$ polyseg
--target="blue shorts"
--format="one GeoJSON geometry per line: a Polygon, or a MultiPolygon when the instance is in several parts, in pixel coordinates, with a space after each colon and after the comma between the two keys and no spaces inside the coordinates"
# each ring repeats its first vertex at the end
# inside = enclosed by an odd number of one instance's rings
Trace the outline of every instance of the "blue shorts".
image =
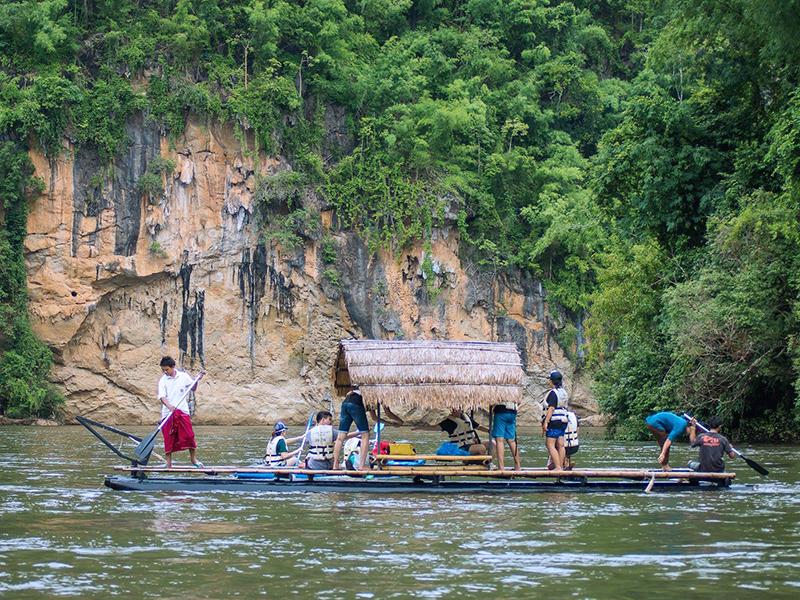
{"type": "Polygon", "coordinates": [[[347,433],[355,421],[358,433],[364,433],[369,432],[369,426],[365,409],[363,405],[344,401],[341,405],[339,431],[347,433]]]}
{"type": "Polygon", "coordinates": [[[453,456],[468,456],[469,452],[463,449],[455,444],[451,442],[443,442],[437,450],[436,453],[438,455],[453,456]]]}
{"type": "Polygon", "coordinates": [[[548,428],[546,431],[546,438],[554,438],[556,439],[565,435],[566,429],[566,425],[562,428],[548,428]]]}
{"type": "Polygon", "coordinates": [[[493,419],[491,435],[495,438],[514,439],[516,438],[516,422],[517,412],[505,412],[493,415],[493,419]]]}

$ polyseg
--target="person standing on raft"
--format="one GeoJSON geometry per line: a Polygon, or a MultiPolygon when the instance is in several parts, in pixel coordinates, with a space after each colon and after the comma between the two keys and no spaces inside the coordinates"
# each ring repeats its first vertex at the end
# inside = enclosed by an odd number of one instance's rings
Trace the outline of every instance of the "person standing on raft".
{"type": "MultiPolygon", "coordinates": [[[[332,470],[338,470],[342,468],[340,459],[345,441],[353,437],[360,437],[360,448],[369,448],[369,424],[362,394],[358,385],[353,385],[351,390],[345,397],[340,408],[340,421],[337,435],[334,445],[332,461],[333,463],[332,470]],[[357,436],[350,435],[349,430],[355,422],[357,436]]],[[[388,419],[382,419],[392,424],[402,425],[403,421],[386,407],[384,411],[388,419]]],[[[359,452],[358,470],[363,470],[367,462],[368,452],[359,452]]],[[[373,420],[378,420],[375,412],[371,409],[369,413],[373,420]]]]}
{"type": "Polygon", "coordinates": [[[542,421],[542,433],[545,437],[546,448],[550,459],[549,464],[552,464],[555,470],[562,470],[566,463],[565,442],[564,438],[568,422],[568,395],[562,384],[563,376],[558,370],[552,370],[548,377],[552,388],[548,393],[545,400],[546,408],[542,421]]]}
{"type": "MultiPolygon", "coordinates": [[[[341,468],[339,461],[343,445],[348,436],[351,426],[355,423],[357,431],[361,439],[361,448],[369,448],[369,425],[362,395],[357,385],[345,396],[340,409],[340,422],[337,437],[335,441],[332,460],[333,464],[333,471],[341,468]]],[[[360,452],[357,471],[364,470],[367,458],[367,452],[360,452]]]]}
{"type": "Polygon", "coordinates": [[[654,436],[661,449],[658,460],[664,470],[668,472],[671,468],[668,463],[671,445],[686,431],[688,423],[685,419],[671,412],[659,412],[644,419],[648,428],[654,436]]]}
{"type": "Polygon", "coordinates": [[[494,406],[492,428],[490,434],[494,440],[495,444],[497,463],[498,469],[502,472],[504,469],[504,443],[507,443],[512,454],[515,470],[521,470],[521,464],[516,436],[517,406],[515,402],[508,404],[499,404],[494,406]]]}
{"type": "MultiPolygon", "coordinates": [[[[162,406],[161,411],[162,419],[169,416],[163,428],[166,468],[172,468],[172,453],[188,449],[191,463],[198,468],[202,468],[203,464],[196,460],[196,450],[197,446],[189,412],[189,389],[194,380],[186,373],[175,368],[176,362],[169,356],[164,356],[159,363],[163,374],[158,383],[158,398],[162,406]]],[[[196,390],[196,383],[191,391],[196,390]]]]}

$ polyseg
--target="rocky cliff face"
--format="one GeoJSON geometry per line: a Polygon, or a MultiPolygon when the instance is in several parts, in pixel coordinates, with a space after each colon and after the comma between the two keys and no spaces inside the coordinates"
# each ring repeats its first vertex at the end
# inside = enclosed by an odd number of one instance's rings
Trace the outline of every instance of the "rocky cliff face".
{"type": "MultiPolygon", "coordinates": [[[[321,211],[323,228],[330,231],[338,254],[334,265],[324,265],[318,242],[309,239],[302,250],[289,252],[260,238],[254,223],[254,203],[259,181],[292,169],[285,159],[247,153],[231,129],[190,123],[183,137],[172,145],[142,119],[129,122],[130,147],[110,166],[103,166],[93,153],[80,149],[51,160],[32,154],[37,173],[46,183],[46,192],[32,203],[26,245],[31,317],[35,330],[56,353],[55,380],[64,388],[68,415],[82,414],[113,424],[152,423],[160,414],[155,395],[161,354],[171,354],[190,372],[205,367],[210,374],[200,388],[195,422],[206,424],[273,423],[278,417],[304,423],[309,411],[327,407],[332,366],[339,339],[348,337],[490,339],[515,341],[530,375],[527,397],[535,401],[545,389],[545,373],[556,366],[565,372],[573,399],[587,411],[595,410],[584,389],[573,382],[571,367],[550,336],[549,318],[542,284],[528,277],[494,279],[460,259],[458,235],[450,226],[435,232],[432,245],[433,281],[425,279],[421,246],[399,254],[371,253],[357,235],[331,228],[333,217],[315,196],[303,200],[321,211]],[[163,192],[143,189],[142,180],[158,162],[163,192]],[[323,276],[326,268],[334,268],[338,281],[323,276]]],[[[333,117],[328,143],[344,145],[350,142],[333,117]]]]}

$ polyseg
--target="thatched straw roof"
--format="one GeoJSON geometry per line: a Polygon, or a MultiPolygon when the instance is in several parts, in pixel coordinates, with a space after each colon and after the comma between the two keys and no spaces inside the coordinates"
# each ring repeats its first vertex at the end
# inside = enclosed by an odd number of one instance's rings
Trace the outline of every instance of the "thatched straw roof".
{"type": "Polygon", "coordinates": [[[522,397],[521,385],[524,375],[518,351],[514,343],[506,343],[432,340],[427,341],[341,340],[335,365],[334,382],[338,395],[344,395],[357,384],[368,407],[375,407],[378,402],[392,409],[428,408],[445,409],[455,408],[465,410],[481,408],[486,409],[495,404],[520,402],[522,397]]]}

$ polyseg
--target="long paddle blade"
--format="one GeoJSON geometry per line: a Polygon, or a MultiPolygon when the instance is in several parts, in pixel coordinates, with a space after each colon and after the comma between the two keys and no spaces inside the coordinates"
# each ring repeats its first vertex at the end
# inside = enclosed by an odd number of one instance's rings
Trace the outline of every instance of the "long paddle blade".
{"type": "Polygon", "coordinates": [[[769,471],[764,467],[755,461],[746,457],[739,452],[739,455],[749,466],[762,475],[765,476],[769,474],[769,471]]]}
{"type": "Polygon", "coordinates": [[[297,456],[298,460],[298,464],[300,463],[305,445],[308,438],[308,433],[313,424],[316,413],[312,412],[309,417],[303,439],[302,439],[298,454],[297,456]]]}
{"type": "MultiPolygon", "coordinates": [[[[755,461],[748,458],[735,448],[731,447],[732,451],[741,458],[752,468],[760,474],[764,476],[768,475],[769,471],[764,467],[755,461]]],[[[696,422],[697,427],[702,431],[709,434],[709,430],[704,425],[699,422],[696,422]]],[[[683,413],[683,418],[691,422],[692,417],[686,413],[683,413]]]]}
{"type": "Polygon", "coordinates": [[[136,462],[142,465],[146,465],[153,450],[156,438],[161,429],[160,425],[156,430],[143,439],[141,443],[136,448],[134,451],[134,455],[136,459],[136,462]]]}

